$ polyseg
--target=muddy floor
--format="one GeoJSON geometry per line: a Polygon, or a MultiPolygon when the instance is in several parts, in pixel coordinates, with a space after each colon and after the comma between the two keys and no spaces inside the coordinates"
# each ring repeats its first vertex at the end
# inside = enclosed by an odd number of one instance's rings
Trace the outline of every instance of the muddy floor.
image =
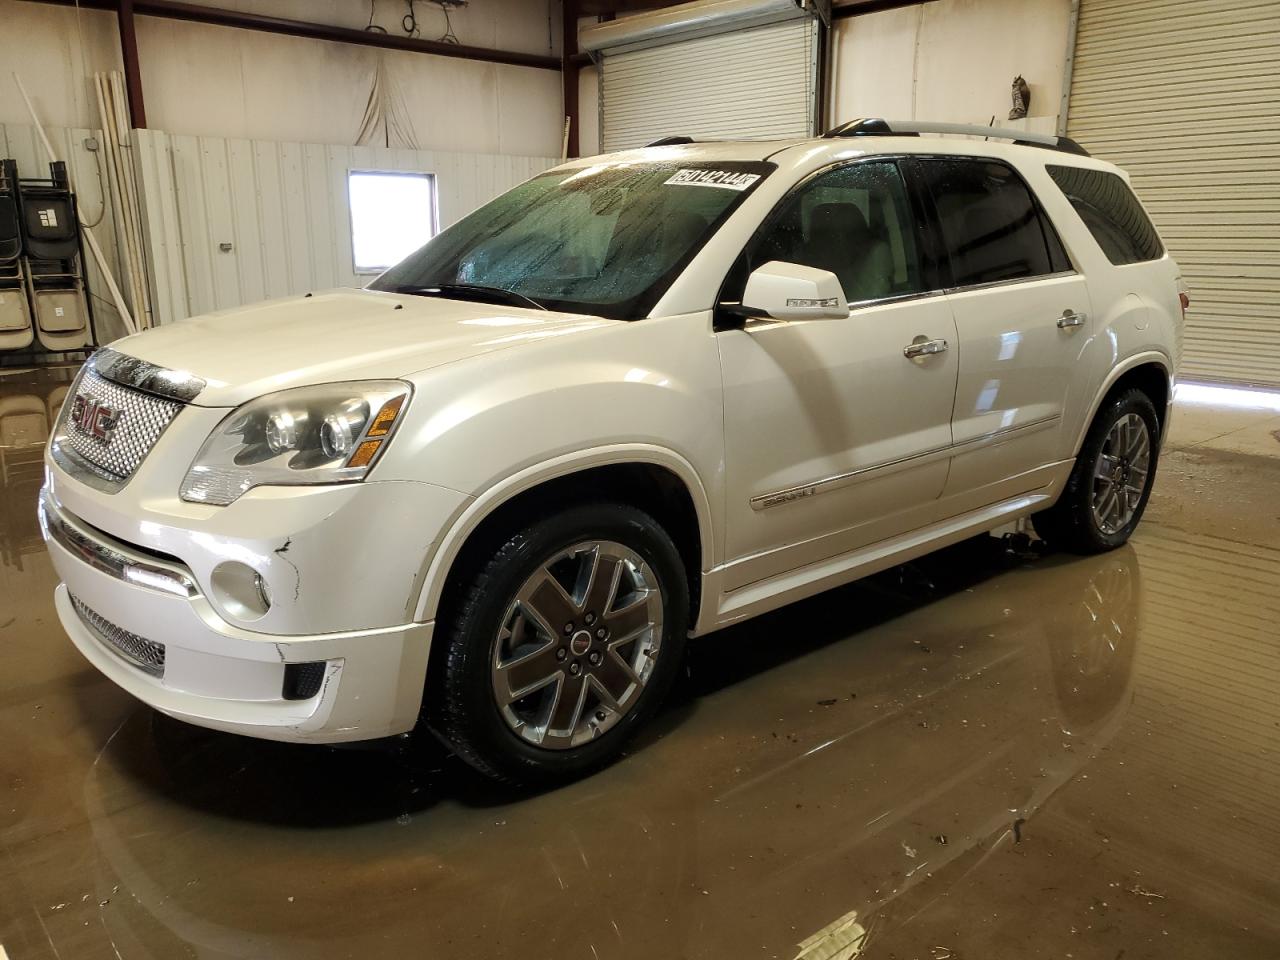
{"type": "MultiPolygon", "coordinates": [[[[122,958],[734,958],[985,960],[992,958],[1272,958],[1280,956],[1280,431],[1280,411],[1180,408],[1148,515],[1130,547],[1088,559],[1010,550],[993,538],[973,542],[696,642],[676,699],[621,763],[580,784],[532,796],[495,790],[422,737],[376,751],[276,745],[192,728],[157,715],[100,677],[62,635],[51,603],[55,579],[33,513],[41,468],[9,450],[0,520],[0,955],[16,960],[122,958]]],[[[0,393],[48,395],[57,379],[0,377],[0,393]]]]}

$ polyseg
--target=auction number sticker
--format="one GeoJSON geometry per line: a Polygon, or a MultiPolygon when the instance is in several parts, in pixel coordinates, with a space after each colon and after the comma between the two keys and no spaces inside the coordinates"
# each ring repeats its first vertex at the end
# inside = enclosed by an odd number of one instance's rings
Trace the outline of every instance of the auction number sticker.
{"type": "Polygon", "coordinates": [[[694,185],[741,191],[746,190],[760,179],[760,175],[735,171],[704,169],[691,169],[681,168],[663,184],[666,185],[694,185]]]}

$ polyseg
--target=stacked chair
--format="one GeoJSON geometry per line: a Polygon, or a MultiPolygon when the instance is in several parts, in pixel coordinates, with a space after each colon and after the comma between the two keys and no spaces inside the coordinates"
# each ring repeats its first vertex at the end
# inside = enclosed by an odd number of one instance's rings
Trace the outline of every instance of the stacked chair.
{"type": "Polygon", "coordinates": [[[23,236],[28,294],[37,339],[47,351],[81,350],[92,342],[91,321],[82,273],[83,260],[76,208],[64,162],[50,163],[50,180],[23,179],[19,185],[19,205],[23,236]]]}
{"type": "Polygon", "coordinates": [[[51,163],[49,179],[19,179],[15,161],[0,161],[0,351],[26,350],[36,343],[42,350],[59,353],[84,349],[93,343],[92,319],[83,273],[84,259],[74,197],[63,161],[51,163]]]}
{"type": "Polygon", "coordinates": [[[4,159],[0,164],[0,351],[25,350],[34,340],[33,324],[29,307],[23,258],[22,229],[19,212],[19,196],[16,162],[4,159]]]}

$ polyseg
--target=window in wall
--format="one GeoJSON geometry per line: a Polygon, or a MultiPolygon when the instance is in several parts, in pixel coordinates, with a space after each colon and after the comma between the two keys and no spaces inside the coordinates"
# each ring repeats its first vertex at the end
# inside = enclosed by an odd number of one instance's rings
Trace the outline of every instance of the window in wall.
{"type": "Polygon", "coordinates": [[[1120,176],[1109,172],[1073,167],[1053,165],[1047,167],[1049,174],[1071,203],[1112,264],[1120,265],[1157,259],[1163,255],[1163,246],[1154,227],[1129,187],[1120,176]]]}
{"type": "Polygon", "coordinates": [[[385,171],[349,171],[348,178],[354,269],[357,274],[379,273],[402,260],[430,240],[436,234],[436,211],[435,180],[432,174],[385,171]]]}
{"type": "Polygon", "coordinates": [[[1012,169],[1001,163],[974,159],[922,159],[920,166],[936,205],[944,241],[951,260],[954,285],[963,286],[1035,277],[1055,272],[1062,259],[1055,265],[1051,252],[1064,258],[1056,241],[1052,252],[1046,238],[1046,230],[1053,231],[1052,226],[1044,223],[1028,188],[1012,169]]]}
{"type": "Polygon", "coordinates": [[[801,187],[780,206],[761,234],[753,240],[732,270],[723,295],[726,300],[740,300],[749,272],[774,259],[832,271],[839,279],[846,298],[851,304],[922,292],[924,288],[916,246],[914,223],[904,183],[894,162],[864,162],[843,166],[819,175],[801,187]]]}

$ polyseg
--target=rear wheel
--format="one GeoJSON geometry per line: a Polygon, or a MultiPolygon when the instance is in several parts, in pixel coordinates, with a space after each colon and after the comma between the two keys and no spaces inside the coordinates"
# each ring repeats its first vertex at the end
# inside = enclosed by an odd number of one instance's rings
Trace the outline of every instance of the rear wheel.
{"type": "Polygon", "coordinates": [[[1096,416],[1062,494],[1055,506],[1032,517],[1036,532],[1053,546],[1079,553],[1096,553],[1116,548],[1127,541],[1144,513],[1154,480],[1159,450],[1159,422],[1151,399],[1139,389],[1127,389],[1109,396],[1096,416]]]}
{"type": "Polygon", "coordinates": [[[426,703],[428,724],[465,760],[490,777],[514,783],[537,783],[580,776],[610,761],[659,704],[674,678],[688,625],[688,586],[681,558],[667,533],[647,514],[622,504],[587,504],[534,522],[508,538],[466,579],[462,602],[440,624],[443,654],[433,663],[426,703]]]}

